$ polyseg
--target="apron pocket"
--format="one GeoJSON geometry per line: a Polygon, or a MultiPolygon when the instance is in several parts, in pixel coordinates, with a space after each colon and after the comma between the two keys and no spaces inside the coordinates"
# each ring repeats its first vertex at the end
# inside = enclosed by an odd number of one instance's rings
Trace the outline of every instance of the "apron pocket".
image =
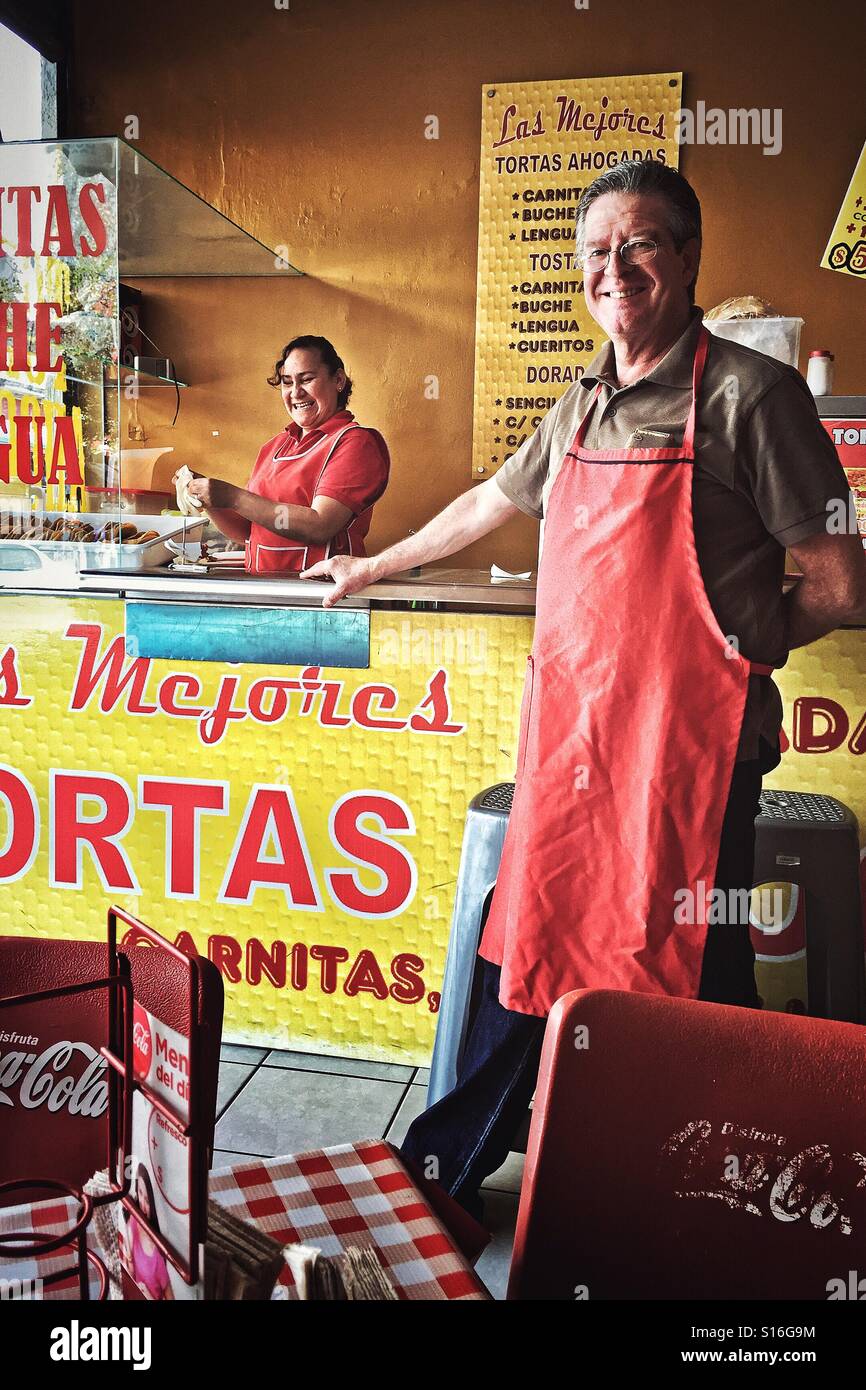
{"type": "Polygon", "coordinates": [[[252,547],[254,560],[253,572],[260,574],[298,572],[306,567],[307,547],[301,546],[266,545],[256,542],[252,547]]]}

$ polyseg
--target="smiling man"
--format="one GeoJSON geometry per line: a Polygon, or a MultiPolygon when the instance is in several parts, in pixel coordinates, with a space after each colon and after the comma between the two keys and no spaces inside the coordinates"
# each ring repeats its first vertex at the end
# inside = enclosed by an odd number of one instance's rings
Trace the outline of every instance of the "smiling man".
{"type": "Polygon", "coordinates": [[[758,1007],[748,920],[717,922],[676,907],[714,886],[736,903],[751,886],[761,774],[777,764],[782,702],[770,676],[792,649],[825,634],[866,606],[866,560],[859,536],[830,534],[826,521],[848,494],[846,478],[803,379],[794,369],[742,346],[708,335],[693,299],[701,252],[701,207],[688,181],[660,162],[621,163],[591,184],[578,204],[576,234],[587,307],[610,341],[494,478],[459,498],[415,536],[368,560],[334,559],[306,572],[336,580],[327,604],[385,575],[456,552],[520,510],[545,520],[534,637],[522,710],[513,808],[481,948],[482,992],[454,1091],[413,1123],[402,1150],[478,1215],[480,1181],[503,1162],[533,1092],[546,1014],[560,995],[583,986],[666,994],[758,1007]],[[786,548],[804,574],[790,594],[783,592],[786,548]]]}

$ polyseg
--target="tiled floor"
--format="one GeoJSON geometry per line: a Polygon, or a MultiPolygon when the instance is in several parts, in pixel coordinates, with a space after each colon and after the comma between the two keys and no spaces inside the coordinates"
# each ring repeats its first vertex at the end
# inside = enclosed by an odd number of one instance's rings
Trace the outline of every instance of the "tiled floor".
{"type": "MultiPolygon", "coordinates": [[[[413,1119],[424,1109],[428,1070],[392,1064],[323,1057],[299,1052],[285,1052],[227,1044],[222,1047],[214,1162],[215,1168],[256,1156],[269,1157],[379,1136],[399,1145],[413,1119]]],[[[478,1262],[477,1271],[494,1297],[504,1299],[523,1167],[523,1154],[512,1153],[505,1165],[485,1181],[485,1221],[494,1238],[478,1262]]]]}

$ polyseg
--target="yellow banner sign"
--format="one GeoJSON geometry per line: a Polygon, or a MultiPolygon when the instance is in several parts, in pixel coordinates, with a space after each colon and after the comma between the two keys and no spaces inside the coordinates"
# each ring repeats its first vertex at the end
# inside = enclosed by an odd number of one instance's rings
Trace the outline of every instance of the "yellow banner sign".
{"type": "Polygon", "coordinates": [[[865,143],[820,263],[821,267],[860,277],[866,275],[866,145],[865,143]]]}
{"type": "Polygon", "coordinates": [[[574,255],[574,218],[579,197],[596,176],[626,159],[651,157],[678,166],[677,114],[681,106],[682,74],[668,74],[488,85],[483,88],[472,472],[475,480],[490,476],[529,437],[566,388],[579,378],[605,338],[585,311],[581,270],[574,255]]]}
{"type": "Polygon", "coordinates": [[[532,618],[476,614],[372,613],[369,669],[297,667],[149,659],[127,653],[122,601],[6,596],[0,661],[0,934],[101,939],[110,902],[125,907],[181,947],[210,957],[223,973],[226,989],[225,1034],[228,1040],[425,1065],[432,1049],[466,810],[474,794],[513,775],[518,713],[532,618]]]}
{"type": "MultiPolygon", "coordinates": [[[[126,652],[123,603],[115,599],[6,596],[0,657],[0,935],[102,939],[107,906],[115,900],[182,947],[210,957],[222,972],[226,989],[225,1037],[231,1041],[424,1065],[432,1049],[467,806],[484,787],[513,779],[520,696],[534,621],[523,615],[372,612],[369,669],[275,667],[142,658],[126,652]]],[[[863,632],[846,629],[797,652],[777,676],[785,701],[784,758],[769,783],[777,788],[831,794],[848,804],[866,827],[866,643],[863,632]]],[[[779,976],[780,960],[790,957],[802,974],[801,924],[791,906],[792,926],[767,938],[761,991],[772,1008],[803,995],[799,977],[779,976]]]]}

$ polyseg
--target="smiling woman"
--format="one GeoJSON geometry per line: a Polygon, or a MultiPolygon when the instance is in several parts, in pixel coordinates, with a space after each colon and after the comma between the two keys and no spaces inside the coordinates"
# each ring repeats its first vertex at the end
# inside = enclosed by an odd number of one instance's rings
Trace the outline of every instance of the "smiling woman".
{"type": "Polygon", "coordinates": [[[324,337],[305,335],[293,339],[282,349],[269,382],[280,390],[290,423],[261,447],[246,490],[220,479],[197,477],[187,485],[187,496],[199,501],[219,529],[229,538],[246,542],[246,568],[255,574],[296,573],[335,554],[363,556],[373,507],[387,487],[390,464],[386,443],[378,431],[361,426],[346,407],[353,386],[333,345],[324,337]]]}

